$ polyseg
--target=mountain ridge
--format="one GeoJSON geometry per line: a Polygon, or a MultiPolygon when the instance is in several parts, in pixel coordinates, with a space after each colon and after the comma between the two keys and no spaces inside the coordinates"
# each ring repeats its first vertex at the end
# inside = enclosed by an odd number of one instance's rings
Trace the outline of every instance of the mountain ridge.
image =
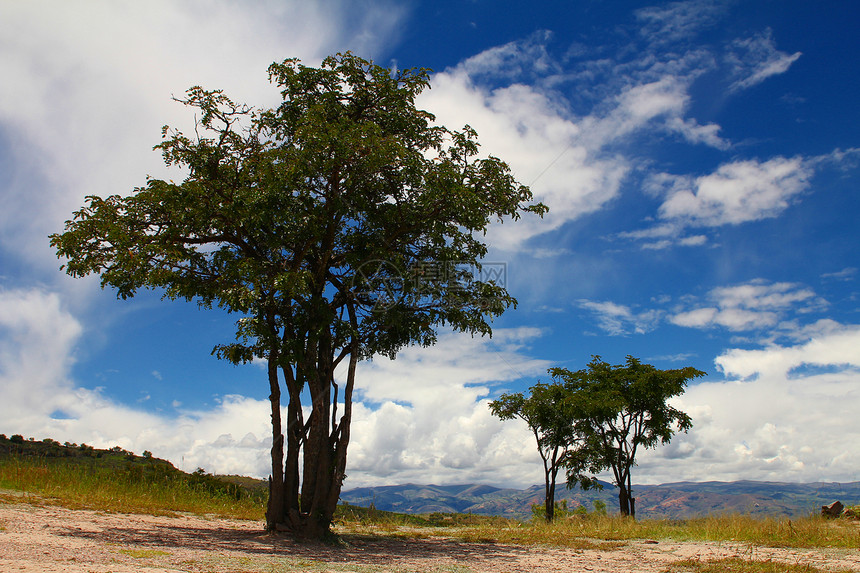
{"type": "MultiPolygon", "coordinates": [[[[764,517],[803,517],[818,512],[821,506],[837,500],[847,505],[860,505],[860,482],[843,483],[823,482],[804,483],[741,480],[732,482],[711,481],[703,482],[677,482],[655,485],[633,485],[637,516],[645,518],[683,519],[717,514],[738,513],[764,517]]],[[[536,485],[525,489],[505,488],[482,484],[464,484],[444,485],[410,484],[356,488],[342,492],[341,500],[350,504],[403,513],[423,514],[436,512],[445,513],[470,513],[521,518],[531,516],[531,504],[542,504],[544,500],[544,485],[536,485]]],[[[590,510],[595,499],[605,503],[610,513],[618,511],[617,487],[602,481],[603,489],[598,491],[567,490],[564,484],[556,487],[556,501],[566,500],[570,509],[582,506],[590,510]]]]}

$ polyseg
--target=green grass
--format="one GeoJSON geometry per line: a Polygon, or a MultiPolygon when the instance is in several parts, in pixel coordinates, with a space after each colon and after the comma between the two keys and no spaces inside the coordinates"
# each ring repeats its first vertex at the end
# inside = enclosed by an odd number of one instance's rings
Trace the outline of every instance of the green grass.
{"type": "Polygon", "coordinates": [[[4,495],[7,499],[40,503],[55,503],[75,509],[92,509],[116,512],[170,515],[180,512],[244,519],[264,519],[264,505],[258,497],[236,495],[231,489],[220,490],[204,476],[156,471],[149,473],[133,466],[122,469],[27,457],[22,459],[9,457],[0,459],[0,489],[14,490],[24,495],[4,495]]]}
{"type": "Polygon", "coordinates": [[[165,551],[150,549],[119,549],[118,552],[138,559],[150,559],[161,556],[168,556],[171,554],[165,551]]]}
{"type": "Polygon", "coordinates": [[[840,569],[842,570],[822,569],[809,565],[789,564],[769,561],[746,560],[738,558],[727,558],[707,561],[689,560],[676,562],[669,566],[667,573],[850,573],[852,570],[840,569]]]}

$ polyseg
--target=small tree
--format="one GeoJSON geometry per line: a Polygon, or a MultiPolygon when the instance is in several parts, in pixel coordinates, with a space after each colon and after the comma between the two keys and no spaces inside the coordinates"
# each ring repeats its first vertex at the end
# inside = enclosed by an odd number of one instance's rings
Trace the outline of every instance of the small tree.
{"type": "Polygon", "coordinates": [[[119,298],[133,297],[139,288],[161,289],[167,297],[195,300],[205,307],[216,305],[239,315],[236,341],[216,347],[217,356],[237,364],[257,359],[267,363],[273,437],[267,529],[285,530],[310,538],[328,533],[345,475],[357,362],[381,354],[393,357],[406,344],[434,344],[438,324],[469,333],[491,334],[489,320],[517,302],[500,283],[480,278],[480,260],[488,251],[481,238],[492,220],[516,219],[524,212],[543,214],[547,207],[531,203],[532,193],[513,178],[507,165],[496,157],[478,158],[477,134],[467,126],[460,132],[433,125],[433,115],[415,108],[415,96],[429,85],[427,69],[389,70],[347,53],[327,58],[319,69],[288,60],[269,67],[270,79],[281,89],[282,103],[274,109],[255,110],[232,101],[220,91],[191,88],[182,102],[197,111],[198,124],[193,138],[165,127],[160,148],[167,164],[183,166],[189,174],[182,183],[152,179],[128,196],[91,197],[51,242],[71,276],[100,275],[102,286],[115,287],[119,298]],[[286,424],[281,416],[282,387],[287,393],[286,424]]]}
{"type": "Polygon", "coordinates": [[[530,388],[528,397],[521,393],[504,394],[490,404],[491,412],[503,420],[519,418],[525,421],[535,438],[540,456],[543,462],[545,478],[545,508],[543,514],[547,522],[553,521],[557,507],[555,501],[555,490],[558,472],[564,467],[568,469],[568,487],[572,487],[578,481],[587,487],[596,483],[580,475],[580,470],[589,462],[582,449],[585,440],[577,425],[576,403],[570,399],[569,392],[565,386],[559,383],[549,384],[538,383],[530,388]]]}
{"type": "Polygon", "coordinates": [[[586,369],[574,372],[561,368],[550,369],[550,374],[567,389],[574,408],[582,422],[581,428],[587,435],[591,471],[597,472],[607,468],[612,470],[615,485],[619,488],[619,501],[621,514],[635,517],[635,499],[632,495],[631,472],[639,448],[649,448],[668,443],[676,429],[686,432],[692,425],[691,417],[666,403],[669,399],[684,392],[687,381],[706,374],[691,367],[672,370],[660,370],[631,356],[627,357],[626,364],[613,366],[594,356],[586,369]]]}

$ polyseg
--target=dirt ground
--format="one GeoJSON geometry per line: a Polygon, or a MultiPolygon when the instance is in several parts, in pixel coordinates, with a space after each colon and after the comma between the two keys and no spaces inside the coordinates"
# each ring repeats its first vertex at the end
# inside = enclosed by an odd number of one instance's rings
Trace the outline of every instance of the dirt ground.
{"type": "Polygon", "coordinates": [[[168,517],[116,514],[59,507],[0,502],[0,571],[93,573],[156,572],[270,573],[294,571],[317,572],[331,571],[365,573],[384,571],[465,573],[470,572],[663,572],[672,561],[691,558],[705,560],[734,556],[750,559],[779,561],[860,572],[860,551],[776,549],[725,544],[695,543],[645,540],[632,542],[620,549],[606,551],[527,547],[496,544],[468,544],[438,537],[424,539],[346,535],[341,546],[296,543],[280,535],[270,535],[262,532],[262,523],[190,516],[168,517]]]}

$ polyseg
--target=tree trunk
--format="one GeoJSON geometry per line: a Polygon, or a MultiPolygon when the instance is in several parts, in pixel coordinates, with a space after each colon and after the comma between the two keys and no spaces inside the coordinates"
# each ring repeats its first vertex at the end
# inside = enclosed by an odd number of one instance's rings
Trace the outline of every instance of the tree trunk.
{"type": "Polygon", "coordinates": [[[283,502],[285,515],[287,519],[284,525],[289,524],[289,528],[293,530],[300,528],[301,522],[299,507],[299,488],[300,484],[299,461],[304,428],[304,424],[301,405],[300,389],[289,366],[282,369],[287,379],[287,385],[290,396],[287,409],[288,425],[286,433],[287,445],[287,453],[284,476],[284,486],[285,492],[283,502]]]}
{"type": "Polygon", "coordinates": [[[269,497],[266,515],[266,529],[270,531],[276,529],[278,525],[284,523],[285,518],[283,462],[284,454],[284,440],[281,423],[280,400],[280,390],[277,367],[277,351],[273,349],[268,359],[268,375],[270,387],[270,397],[273,442],[271,450],[272,472],[269,482],[269,497]]]}
{"type": "Polygon", "coordinates": [[[629,516],[635,518],[635,499],[632,495],[631,475],[628,467],[627,472],[627,485],[626,489],[628,500],[629,516]]]}
{"type": "Polygon", "coordinates": [[[621,515],[626,516],[635,517],[635,498],[632,497],[632,488],[628,479],[624,480],[620,480],[619,487],[619,502],[621,515]]]}
{"type": "Polygon", "coordinates": [[[555,455],[554,455],[550,466],[545,469],[546,473],[545,480],[545,491],[546,495],[545,500],[545,518],[547,523],[551,523],[554,519],[555,501],[555,487],[558,468],[556,466],[555,455]]]}
{"type": "Polygon", "coordinates": [[[547,523],[551,523],[554,518],[554,507],[555,509],[554,501],[555,491],[554,484],[550,484],[549,476],[547,476],[546,488],[545,509],[545,518],[547,523]]]}
{"type": "MultiPolygon", "coordinates": [[[[345,476],[347,446],[349,442],[355,372],[358,359],[351,353],[343,399],[344,410],[340,420],[336,420],[338,394],[333,378],[334,364],[330,350],[321,350],[311,370],[297,364],[295,374],[290,366],[283,369],[290,398],[287,408],[286,438],[287,442],[286,465],[281,477],[281,491],[274,485],[270,486],[270,510],[267,514],[267,529],[285,531],[299,538],[318,539],[329,533],[345,476]],[[303,388],[307,388],[311,396],[311,412],[306,423],[302,416],[301,393],[303,388]],[[300,457],[303,461],[300,480],[299,466],[300,457]],[[281,496],[279,502],[274,494],[281,496]]],[[[283,437],[280,438],[279,465],[283,463],[283,437]]],[[[273,485],[276,457],[273,448],[273,485]]],[[[280,431],[280,417],[276,423],[280,431]]],[[[273,428],[276,419],[273,412],[273,428]]]]}
{"type": "Polygon", "coordinates": [[[629,495],[625,484],[622,482],[619,486],[619,501],[620,511],[621,515],[625,516],[630,515],[629,499],[629,495]]]}

